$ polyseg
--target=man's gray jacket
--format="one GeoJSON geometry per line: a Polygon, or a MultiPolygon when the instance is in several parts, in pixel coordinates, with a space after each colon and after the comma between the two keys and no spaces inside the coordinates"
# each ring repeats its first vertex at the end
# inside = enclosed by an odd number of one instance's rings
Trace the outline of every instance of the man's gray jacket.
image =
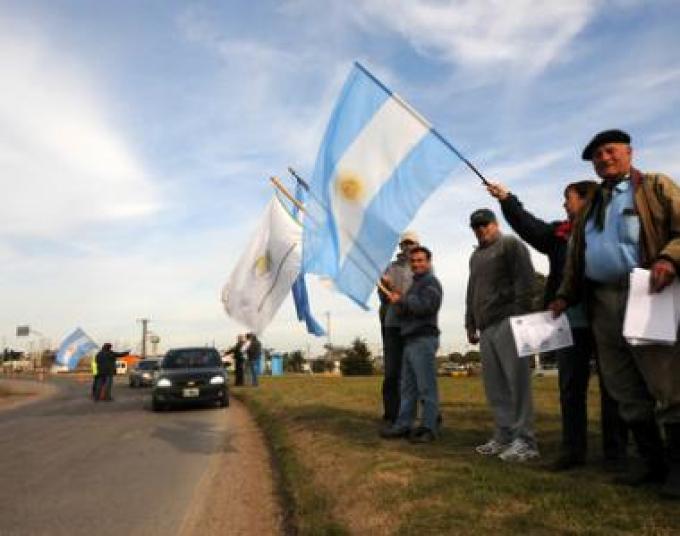
{"type": "Polygon", "coordinates": [[[500,235],[498,239],[486,246],[479,246],[473,253],[470,259],[470,272],[467,289],[466,302],[465,326],[468,331],[482,330],[510,316],[524,314],[531,311],[532,293],[535,276],[529,253],[525,245],[514,236],[500,235]]]}

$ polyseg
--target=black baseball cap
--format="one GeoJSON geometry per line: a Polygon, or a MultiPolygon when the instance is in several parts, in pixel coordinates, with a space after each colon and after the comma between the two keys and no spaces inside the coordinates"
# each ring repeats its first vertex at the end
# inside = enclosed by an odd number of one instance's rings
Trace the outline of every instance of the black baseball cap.
{"type": "Polygon", "coordinates": [[[470,226],[474,228],[479,225],[485,225],[492,222],[497,222],[496,217],[493,211],[487,208],[476,209],[471,215],[470,218],[470,226]]]}
{"type": "Polygon", "coordinates": [[[582,155],[582,159],[587,161],[592,160],[593,152],[600,146],[609,143],[619,143],[630,144],[631,140],[630,135],[623,131],[618,129],[611,129],[596,134],[583,150],[582,155]]]}

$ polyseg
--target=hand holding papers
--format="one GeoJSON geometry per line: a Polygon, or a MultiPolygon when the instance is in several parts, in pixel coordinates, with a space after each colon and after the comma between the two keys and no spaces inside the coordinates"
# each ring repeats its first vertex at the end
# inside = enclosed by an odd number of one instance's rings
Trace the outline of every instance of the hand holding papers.
{"type": "Polygon", "coordinates": [[[635,268],[630,276],[630,287],[623,329],[623,334],[630,344],[636,345],[653,344],[664,344],[671,345],[676,342],[677,329],[680,318],[680,284],[677,280],[662,291],[657,293],[650,292],[650,271],[639,268],[635,268]]]}
{"type": "Polygon", "coordinates": [[[519,357],[524,357],[538,353],[549,351],[573,345],[572,335],[567,317],[564,313],[557,318],[553,318],[553,314],[550,310],[521,316],[513,317],[509,319],[519,357]]]}

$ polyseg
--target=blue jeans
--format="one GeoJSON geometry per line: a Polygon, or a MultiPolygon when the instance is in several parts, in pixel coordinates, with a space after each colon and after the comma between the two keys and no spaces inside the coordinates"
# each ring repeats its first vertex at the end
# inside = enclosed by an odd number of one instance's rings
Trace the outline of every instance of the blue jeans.
{"type": "Polygon", "coordinates": [[[250,372],[252,384],[254,386],[258,386],[258,378],[257,380],[258,374],[257,375],[258,369],[258,361],[256,360],[248,360],[248,368],[250,372]]]}
{"type": "Polygon", "coordinates": [[[402,368],[401,385],[401,400],[399,414],[394,428],[404,429],[411,428],[416,417],[418,400],[423,400],[422,426],[436,434],[439,409],[438,390],[436,372],[436,352],[439,345],[439,336],[420,336],[405,339],[402,368]]]}

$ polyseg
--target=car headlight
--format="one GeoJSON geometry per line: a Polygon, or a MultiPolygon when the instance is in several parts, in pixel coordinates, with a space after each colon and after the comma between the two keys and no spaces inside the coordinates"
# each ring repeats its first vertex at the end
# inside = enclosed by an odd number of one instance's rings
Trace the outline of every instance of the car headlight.
{"type": "Polygon", "coordinates": [[[151,377],[152,376],[148,373],[143,373],[142,376],[144,379],[150,379],[151,377]]]}
{"type": "Polygon", "coordinates": [[[172,385],[171,381],[169,379],[165,378],[162,378],[157,381],[157,387],[171,387],[172,385]]]}
{"type": "Polygon", "coordinates": [[[223,376],[215,376],[210,379],[210,384],[216,385],[217,384],[224,384],[225,380],[223,376]]]}

